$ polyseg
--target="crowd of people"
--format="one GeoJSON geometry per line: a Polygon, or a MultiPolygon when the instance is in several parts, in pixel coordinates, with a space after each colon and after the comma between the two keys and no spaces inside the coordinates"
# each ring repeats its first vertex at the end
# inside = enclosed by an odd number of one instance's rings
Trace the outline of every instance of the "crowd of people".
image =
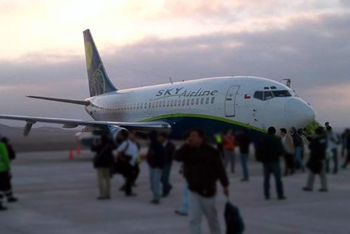
{"type": "MultiPolygon", "coordinates": [[[[217,191],[217,180],[221,183],[224,195],[229,196],[229,181],[227,169],[232,173],[236,172],[237,151],[239,152],[242,175],[241,182],[249,182],[250,177],[248,163],[252,141],[249,130],[235,133],[230,128],[225,135],[217,134],[214,137],[216,141],[216,147],[207,142],[204,132],[200,129],[191,129],[185,137],[183,145],[177,149],[166,133],[153,131],[148,134],[148,149],[146,155],[141,155],[135,132],[122,131],[118,139],[113,139],[109,133],[105,133],[100,137],[95,139],[91,149],[94,153],[93,165],[96,170],[99,194],[97,200],[111,200],[111,178],[115,175],[123,176],[124,182],[120,189],[128,197],[138,196],[133,190],[140,172],[140,162],[146,160],[149,170],[149,180],[152,196],[150,203],[157,205],[170,194],[173,188],[170,177],[173,161],[181,162],[181,168],[180,172],[184,178],[183,195],[182,201],[175,213],[182,216],[190,216],[190,227],[191,233],[201,233],[201,216],[204,215],[207,219],[211,233],[221,233],[215,202],[217,191]]],[[[303,172],[307,170],[309,175],[303,190],[308,192],[312,191],[316,175],[320,176],[321,182],[320,192],[327,192],[329,188],[327,182],[327,173],[338,173],[338,147],[341,143],[341,155],[345,158],[342,167],[346,168],[350,161],[350,130],[346,129],[341,136],[337,135],[328,123],[323,127],[317,128],[313,136],[306,135],[302,130],[281,128],[278,133],[274,127],[269,127],[266,135],[260,139],[254,141],[256,160],[262,163],[264,180],[263,185],[263,194],[266,200],[271,200],[270,185],[270,176],[274,177],[276,186],[277,200],[286,200],[283,185],[283,176],[290,176],[299,171],[303,172]],[[306,163],[304,156],[306,142],[311,153],[306,163]],[[280,163],[282,157],[284,161],[284,172],[280,163]]],[[[14,151],[6,138],[2,138],[0,144],[0,210],[6,210],[2,200],[6,197],[8,202],[17,202],[12,192],[10,163],[15,157],[14,151]]]]}

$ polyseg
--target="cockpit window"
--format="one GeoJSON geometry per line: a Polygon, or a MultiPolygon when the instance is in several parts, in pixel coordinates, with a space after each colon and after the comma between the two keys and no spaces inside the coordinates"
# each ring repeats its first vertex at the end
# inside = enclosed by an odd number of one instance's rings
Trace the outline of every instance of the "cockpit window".
{"type": "Polygon", "coordinates": [[[287,90],[280,90],[278,91],[272,91],[272,92],[275,98],[276,97],[290,97],[291,95],[289,91],[287,90]]]}
{"type": "Polygon", "coordinates": [[[265,100],[263,98],[263,91],[256,91],[254,94],[254,98],[261,100],[265,100]]]}
{"type": "Polygon", "coordinates": [[[259,100],[263,100],[264,101],[269,100],[275,97],[277,98],[282,97],[288,97],[292,96],[288,90],[278,90],[274,91],[256,91],[254,94],[254,98],[259,100]]]}
{"type": "Polygon", "coordinates": [[[273,95],[271,91],[264,91],[264,100],[268,100],[273,98],[273,95]]]}

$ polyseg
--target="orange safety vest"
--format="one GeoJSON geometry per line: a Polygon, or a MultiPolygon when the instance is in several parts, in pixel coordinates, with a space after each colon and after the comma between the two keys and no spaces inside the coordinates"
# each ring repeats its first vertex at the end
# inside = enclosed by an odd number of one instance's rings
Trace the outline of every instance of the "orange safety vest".
{"type": "Polygon", "coordinates": [[[233,136],[225,136],[223,137],[224,141],[224,149],[229,150],[234,150],[235,146],[235,137],[233,136]]]}

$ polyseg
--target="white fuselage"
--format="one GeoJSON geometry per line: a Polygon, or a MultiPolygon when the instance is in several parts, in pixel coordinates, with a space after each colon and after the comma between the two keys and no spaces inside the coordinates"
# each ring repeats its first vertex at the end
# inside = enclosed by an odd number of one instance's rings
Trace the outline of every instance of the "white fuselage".
{"type": "Polygon", "coordinates": [[[265,131],[269,126],[273,126],[277,128],[289,128],[291,127],[302,128],[315,119],[314,111],[310,105],[297,96],[292,89],[278,82],[263,78],[255,77],[217,77],[176,83],[122,90],[98,96],[92,97],[87,99],[91,104],[86,107],[86,111],[96,120],[115,121],[149,121],[166,119],[172,126],[176,124],[169,121],[173,117],[189,116],[193,117],[217,119],[221,121],[226,121],[257,130],[265,131]]]}

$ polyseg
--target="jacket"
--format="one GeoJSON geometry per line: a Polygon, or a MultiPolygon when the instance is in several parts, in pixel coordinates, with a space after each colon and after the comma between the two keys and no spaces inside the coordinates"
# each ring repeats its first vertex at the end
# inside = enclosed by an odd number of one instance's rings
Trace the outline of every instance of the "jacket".
{"type": "Polygon", "coordinates": [[[150,136],[151,143],[149,147],[147,158],[148,163],[150,167],[155,168],[163,169],[164,165],[164,150],[162,145],[156,138],[156,136],[150,136]]]}
{"type": "Polygon", "coordinates": [[[176,149],[175,145],[172,142],[168,141],[167,142],[165,146],[163,146],[164,163],[167,164],[172,164],[174,153],[176,149]]]}
{"type": "Polygon", "coordinates": [[[283,145],[285,149],[286,153],[290,154],[294,154],[294,145],[292,136],[290,134],[286,134],[284,139],[283,141],[283,145]]]}
{"type": "Polygon", "coordinates": [[[310,152],[310,156],[309,161],[321,161],[326,159],[327,142],[327,136],[325,135],[318,135],[311,140],[309,146],[310,152]]]}
{"type": "Polygon", "coordinates": [[[284,148],[283,146],[280,138],[274,135],[268,135],[263,138],[262,147],[263,147],[262,151],[263,150],[260,161],[264,163],[280,162],[279,161],[279,157],[283,156],[284,152],[284,148]]]}
{"type": "Polygon", "coordinates": [[[216,193],[216,184],[219,179],[223,187],[229,186],[229,182],[220,156],[218,151],[211,146],[207,144],[203,144],[199,148],[195,148],[185,144],[179,149],[175,153],[175,160],[183,163],[184,175],[187,181],[190,190],[199,194],[205,197],[213,197],[216,193]]]}
{"type": "Polygon", "coordinates": [[[239,142],[238,140],[240,151],[241,154],[248,154],[249,152],[249,148],[251,141],[251,140],[248,134],[244,133],[238,138],[239,142]]]}
{"type": "Polygon", "coordinates": [[[10,170],[10,161],[7,150],[6,149],[6,145],[4,143],[0,142],[0,172],[6,172],[10,170]]]}
{"type": "Polygon", "coordinates": [[[94,144],[91,148],[92,151],[96,152],[96,154],[94,158],[94,167],[97,168],[111,168],[114,162],[113,152],[113,148],[111,145],[107,144],[100,144],[96,146],[94,144]]]}

